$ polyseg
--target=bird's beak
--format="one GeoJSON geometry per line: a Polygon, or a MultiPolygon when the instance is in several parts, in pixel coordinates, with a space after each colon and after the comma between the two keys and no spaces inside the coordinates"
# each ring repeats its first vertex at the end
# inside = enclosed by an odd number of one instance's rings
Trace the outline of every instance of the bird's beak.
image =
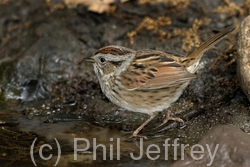
{"type": "Polygon", "coordinates": [[[84,58],[84,61],[91,62],[89,63],[94,63],[95,62],[93,58],[91,56],[87,56],[89,57],[84,58]]]}

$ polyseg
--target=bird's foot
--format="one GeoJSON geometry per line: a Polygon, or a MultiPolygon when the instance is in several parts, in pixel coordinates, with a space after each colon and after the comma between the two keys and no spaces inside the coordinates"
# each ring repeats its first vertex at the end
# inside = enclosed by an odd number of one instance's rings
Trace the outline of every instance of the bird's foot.
{"type": "Polygon", "coordinates": [[[129,138],[139,138],[148,139],[146,136],[142,135],[138,135],[139,131],[138,130],[138,133],[136,129],[129,138]]]}
{"type": "Polygon", "coordinates": [[[162,124],[159,125],[158,127],[159,127],[165,124],[170,120],[171,120],[184,124],[184,122],[181,118],[175,117],[171,117],[171,112],[169,109],[166,114],[165,118],[162,123],[162,124]]]}

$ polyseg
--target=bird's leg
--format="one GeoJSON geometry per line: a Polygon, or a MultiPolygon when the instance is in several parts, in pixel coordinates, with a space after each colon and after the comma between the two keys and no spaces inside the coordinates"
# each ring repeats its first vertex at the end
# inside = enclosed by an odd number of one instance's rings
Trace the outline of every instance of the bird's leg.
{"type": "Polygon", "coordinates": [[[159,125],[158,127],[159,127],[165,124],[170,120],[172,120],[180,123],[184,123],[184,121],[180,118],[176,117],[175,119],[175,117],[171,117],[171,111],[172,110],[168,109],[164,120],[163,120],[162,124],[159,125]]]}
{"type": "Polygon", "coordinates": [[[142,136],[138,135],[139,132],[153,119],[157,114],[157,112],[154,112],[147,120],[136,129],[130,137],[130,138],[137,137],[147,139],[147,137],[146,136],[142,136]]]}

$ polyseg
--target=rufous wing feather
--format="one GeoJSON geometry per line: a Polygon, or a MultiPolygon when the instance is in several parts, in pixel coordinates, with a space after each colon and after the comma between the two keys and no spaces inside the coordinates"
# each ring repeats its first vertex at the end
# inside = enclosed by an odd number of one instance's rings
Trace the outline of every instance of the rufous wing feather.
{"type": "Polygon", "coordinates": [[[138,51],[134,59],[132,64],[128,68],[128,69],[121,74],[119,78],[123,84],[128,90],[143,89],[157,89],[167,87],[175,86],[195,78],[195,75],[190,73],[185,70],[185,68],[180,65],[176,62],[172,56],[166,53],[158,51],[153,52],[148,50],[144,50],[142,51],[138,51]]]}
{"type": "Polygon", "coordinates": [[[147,81],[144,85],[140,86],[139,89],[154,89],[166,87],[170,87],[178,85],[191,80],[191,79],[195,78],[195,75],[187,72],[187,71],[182,68],[178,67],[160,67],[159,69],[158,67],[158,71],[155,75],[155,78],[151,78],[153,79],[147,81]]]}

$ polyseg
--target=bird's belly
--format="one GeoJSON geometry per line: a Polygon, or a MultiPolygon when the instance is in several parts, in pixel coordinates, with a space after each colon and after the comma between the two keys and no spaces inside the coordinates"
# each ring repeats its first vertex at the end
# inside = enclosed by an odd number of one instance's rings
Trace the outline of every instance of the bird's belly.
{"type": "Polygon", "coordinates": [[[117,105],[126,109],[130,111],[145,113],[150,115],[154,112],[158,112],[163,110],[169,108],[171,104],[177,100],[181,95],[183,91],[187,86],[190,82],[187,82],[180,85],[158,89],[133,90],[129,91],[130,90],[122,89],[117,87],[113,87],[112,90],[114,91],[109,91],[109,95],[105,93],[109,100],[117,105]]]}

